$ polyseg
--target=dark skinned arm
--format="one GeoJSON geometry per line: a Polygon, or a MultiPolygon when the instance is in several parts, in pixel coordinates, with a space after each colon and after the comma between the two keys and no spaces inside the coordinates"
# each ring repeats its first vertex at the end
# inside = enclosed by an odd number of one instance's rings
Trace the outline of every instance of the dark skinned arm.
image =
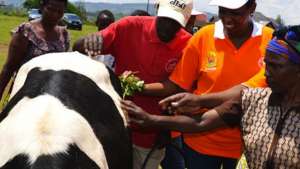
{"type": "Polygon", "coordinates": [[[143,109],[136,105],[131,101],[122,101],[121,107],[129,114],[130,121],[136,123],[142,127],[149,128],[155,128],[185,132],[192,133],[199,132],[203,132],[211,130],[222,127],[233,127],[238,126],[240,120],[240,116],[241,112],[240,109],[232,109],[234,104],[239,104],[239,102],[233,101],[230,100],[223,105],[210,110],[202,114],[188,115],[190,116],[183,115],[167,116],[157,115],[153,115],[146,112],[143,109]]]}
{"type": "Polygon", "coordinates": [[[2,70],[0,74],[0,96],[2,97],[4,90],[12,76],[17,70],[21,65],[20,65],[26,54],[26,52],[28,44],[28,39],[22,35],[18,33],[17,33],[13,35],[13,36],[9,46],[8,56],[2,70]]]}
{"type": "Polygon", "coordinates": [[[172,109],[172,110],[177,112],[178,113],[193,112],[198,110],[202,108],[206,108],[211,109],[233,98],[235,98],[239,97],[241,92],[246,86],[240,84],[233,87],[227,90],[221,92],[205,94],[201,95],[196,95],[188,93],[179,93],[168,97],[160,101],[160,106],[164,109],[172,109]]]}
{"type": "Polygon", "coordinates": [[[161,82],[145,84],[145,85],[144,89],[142,93],[143,95],[154,96],[164,97],[169,96],[172,94],[178,93],[180,92],[184,92],[185,90],[181,88],[177,85],[171,81],[170,80],[166,80],[162,82],[161,82]]]}

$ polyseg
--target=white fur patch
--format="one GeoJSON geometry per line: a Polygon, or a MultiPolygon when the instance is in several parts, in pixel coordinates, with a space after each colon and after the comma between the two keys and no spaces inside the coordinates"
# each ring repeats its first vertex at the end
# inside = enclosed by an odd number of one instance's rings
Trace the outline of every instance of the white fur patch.
{"type": "Polygon", "coordinates": [[[78,113],[65,107],[58,99],[50,95],[42,95],[32,99],[26,97],[19,101],[4,120],[0,124],[0,168],[17,155],[22,153],[29,156],[31,165],[40,155],[49,155],[57,153],[66,152],[69,144],[75,144],[91,159],[102,169],[108,169],[108,166],[103,148],[93,131],[88,122],[78,113]]]}
{"type": "Polygon", "coordinates": [[[51,53],[40,56],[32,59],[21,67],[18,73],[12,90],[11,97],[22,87],[26,79],[28,72],[35,67],[39,67],[43,70],[53,70],[57,71],[62,70],[70,70],[83,75],[89,78],[95,82],[99,88],[100,88],[110,96],[113,100],[124,121],[124,125],[126,126],[128,125],[127,116],[126,112],[123,111],[120,106],[120,99],[121,99],[117,93],[114,89],[111,83],[109,73],[107,69],[103,63],[94,60],[85,55],[81,54],[77,52],[66,52],[64,53],[51,53]]]}

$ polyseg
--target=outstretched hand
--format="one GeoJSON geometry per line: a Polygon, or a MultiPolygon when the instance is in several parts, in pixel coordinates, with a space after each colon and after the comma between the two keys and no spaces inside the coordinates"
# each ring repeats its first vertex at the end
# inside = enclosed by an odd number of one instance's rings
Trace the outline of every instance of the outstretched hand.
{"type": "Polygon", "coordinates": [[[89,55],[90,56],[96,56],[101,54],[101,51],[103,43],[103,38],[99,35],[95,34],[91,34],[87,36],[84,39],[84,47],[85,53],[89,55]]]}
{"type": "Polygon", "coordinates": [[[200,104],[200,97],[196,95],[189,93],[180,93],[168,97],[160,101],[159,104],[162,108],[164,110],[175,112],[175,114],[188,114],[197,112],[202,108],[200,104]]]}
{"type": "Polygon", "coordinates": [[[137,124],[142,127],[146,127],[150,125],[151,123],[151,115],[145,111],[140,107],[136,105],[136,104],[129,100],[121,100],[121,108],[126,111],[128,112],[130,122],[136,123],[137,124]]]}

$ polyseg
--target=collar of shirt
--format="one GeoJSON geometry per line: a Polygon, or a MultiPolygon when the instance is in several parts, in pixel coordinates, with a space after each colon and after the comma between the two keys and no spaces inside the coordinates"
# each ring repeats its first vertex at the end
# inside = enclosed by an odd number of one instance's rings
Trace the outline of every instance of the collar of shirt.
{"type": "Polygon", "coordinates": [[[145,24],[147,26],[144,28],[147,34],[147,39],[152,43],[158,43],[165,44],[168,48],[172,50],[177,48],[178,46],[178,44],[180,44],[183,37],[184,36],[181,36],[186,34],[192,36],[182,28],[177,32],[175,36],[170,42],[166,43],[162,42],[158,37],[156,29],[156,17],[154,18],[150,24],[151,25],[145,24]],[[151,27],[148,27],[149,26],[151,27]]]}
{"type": "MultiPolygon", "coordinates": [[[[215,25],[214,38],[223,39],[225,39],[224,28],[223,24],[221,20],[220,20],[216,22],[215,25]]],[[[254,21],[253,20],[253,25],[254,25],[252,33],[252,35],[250,36],[254,37],[262,35],[262,33],[263,25],[258,23],[254,21]]]]}

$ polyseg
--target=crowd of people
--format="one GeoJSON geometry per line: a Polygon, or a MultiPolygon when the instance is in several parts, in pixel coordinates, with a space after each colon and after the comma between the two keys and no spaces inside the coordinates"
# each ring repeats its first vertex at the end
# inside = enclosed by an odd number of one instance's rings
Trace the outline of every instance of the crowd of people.
{"type": "MultiPolygon", "coordinates": [[[[300,169],[300,53],[300,26],[289,26],[274,30],[265,25],[258,24],[252,17],[257,5],[257,0],[211,0],[210,4],[218,7],[218,21],[205,26],[198,30],[194,29],[197,15],[204,14],[193,9],[193,0],[158,0],[156,16],[151,16],[147,11],[139,10],[134,11],[128,16],[116,21],[112,12],[108,10],[100,11],[95,23],[99,31],[76,40],[72,49],[91,56],[104,63],[119,75],[126,71],[138,72],[137,76],[146,82],[142,92],[135,95],[128,100],[122,100],[122,108],[128,112],[131,122],[133,150],[133,169],[156,169],[160,166],[164,169],[235,169],[240,156],[244,153],[250,169],[278,169],[287,168],[300,169]],[[171,137],[170,141],[156,148],[156,144],[161,141],[161,136],[167,130],[171,137]],[[175,143],[178,147],[181,153],[174,148],[175,143]]],[[[46,53],[55,52],[69,52],[70,40],[66,28],[58,25],[67,5],[67,0],[40,0],[42,15],[41,19],[24,23],[15,29],[9,48],[8,57],[0,75],[0,97],[11,79],[18,70],[22,64],[33,58],[46,53]]]]}

